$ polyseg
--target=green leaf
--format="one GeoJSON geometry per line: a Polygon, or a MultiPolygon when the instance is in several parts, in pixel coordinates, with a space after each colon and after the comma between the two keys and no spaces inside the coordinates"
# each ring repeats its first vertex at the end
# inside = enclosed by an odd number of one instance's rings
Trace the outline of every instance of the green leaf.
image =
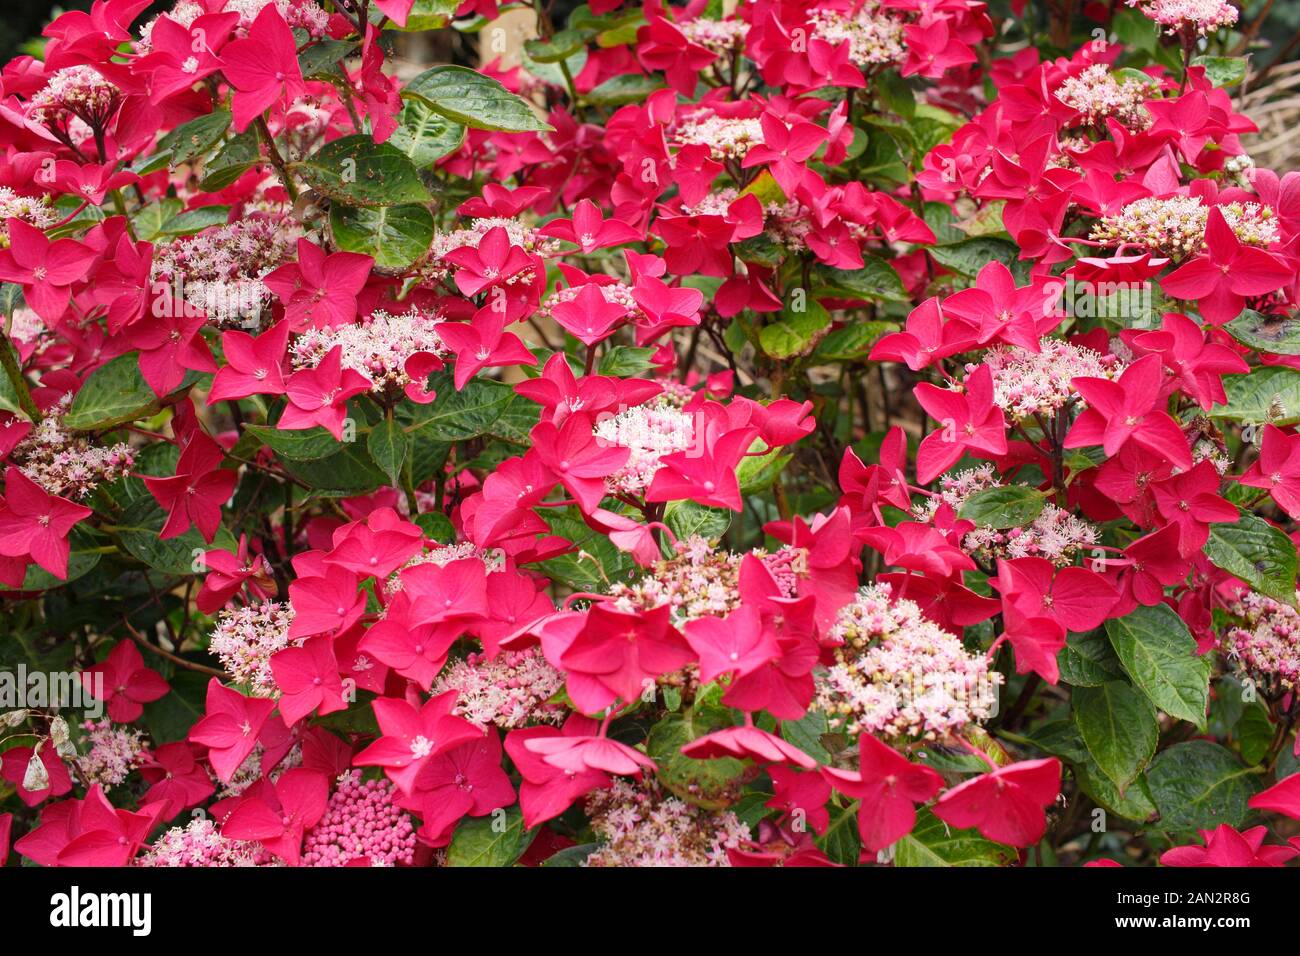
{"type": "Polygon", "coordinates": [[[1300,318],[1287,315],[1266,315],[1253,310],[1247,310],[1223,327],[1238,341],[1259,352],[1280,355],[1300,355],[1300,318]]]}
{"type": "Polygon", "coordinates": [[[399,125],[387,141],[408,156],[417,168],[428,167],[460,148],[466,136],[466,128],[430,108],[427,104],[417,100],[407,100],[398,117],[399,125]]]}
{"type": "Polygon", "coordinates": [[[230,207],[223,205],[200,206],[192,210],[173,215],[163,223],[156,235],[164,237],[172,237],[192,235],[210,227],[225,225],[229,218],[230,207]]]}
{"type": "Polygon", "coordinates": [[[466,818],[457,826],[447,851],[446,865],[450,867],[509,867],[514,865],[531,843],[537,832],[524,829],[521,811],[516,807],[510,807],[479,818],[466,818]]]}
{"type": "Polygon", "coordinates": [[[387,476],[374,465],[366,450],[358,441],[343,445],[340,451],[328,457],[310,460],[285,459],[280,463],[286,472],[313,489],[326,494],[350,495],[372,491],[386,484],[387,476]]]}
{"type": "Polygon", "coordinates": [[[213,541],[209,543],[205,541],[197,528],[192,527],[182,535],[162,540],[159,535],[166,521],[166,514],[151,495],[140,497],[127,506],[119,521],[117,533],[123,545],[129,553],[153,569],[167,574],[187,576],[199,573],[195,567],[196,559],[209,549],[236,551],[238,542],[224,526],[219,526],[213,541]]]}
{"type": "Polygon", "coordinates": [[[980,490],[969,496],[959,509],[959,518],[973,521],[977,526],[998,529],[1022,527],[1034,521],[1042,511],[1046,503],[1046,495],[1034,488],[1022,485],[1007,485],[980,490]]]}
{"type": "Polygon", "coordinates": [[[991,261],[998,261],[1010,266],[1018,260],[1019,248],[1012,242],[1002,238],[990,236],[980,236],[953,243],[927,247],[930,253],[939,264],[967,278],[975,278],[980,270],[991,261]]]}
{"type": "Polygon", "coordinates": [[[737,480],[742,495],[758,494],[771,486],[794,456],[784,452],[779,448],[774,448],[762,455],[748,456],[742,459],[736,469],[737,480]]]}
{"type": "MultiPolygon", "coordinates": [[[[78,431],[105,430],[156,414],[161,406],[158,398],[140,374],[136,352],[131,352],[117,357],[96,369],[77,393],[63,422],[68,427],[78,431]]],[[[192,373],[181,389],[187,388],[198,376],[192,373]]]]}
{"type": "Polygon", "coordinates": [[[1245,766],[1226,748],[1208,741],[1197,740],[1174,745],[1161,752],[1153,762],[1147,774],[1150,790],[1160,811],[1162,827],[1173,830],[1213,829],[1224,823],[1234,827],[1242,825],[1249,813],[1248,801],[1260,788],[1259,771],[1245,766]]]}
{"type": "Polygon", "coordinates": [[[151,171],[168,166],[173,167],[190,162],[194,159],[207,153],[225,134],[231,124],[231,113],[225,110],[217,110],[211,113],[200,116],[177,127],[159,140],[156,150],[150,162],[133,171],[140,173],[144,170],[151,171]],[[161,161],[161,165],[154,165],[154,161],[161,161]]]}
{"type": "Polygon", "coordinates": [[[822,737],[830,732],[827,716],[824,712],[810,708],[798,721],[783,721],[780,725],[780,734],[788,742],[801,749],[820,764],[828,764],[832,756],[822,742],[822,737]]]}
{"type": "Polygon", "coordinates": [[[1075,687],[1095,687],[1124,676],[1124,671],[1104,631],[1098,630],[1087,634],[1070,634],[1066,645],[1058,655],[1058,665],[1061,680],[1075,687]]]}
{"type": "Polygon", "coordinates": [[[652,367],[652,359],[655,349],[648,347],[636,347],[619,345],[610,349],[601,356],[596,369],[597,374],[618,377],[626,377],[639,375],[652,367]]]}
{"type": "Polygon", "coordinates": [[[593,31],[588,30],[566,29],[553,34],[549,39],[534,39],[526,41],[524,48],[529,58],[538,63],[556,63],[566,60],[585,47],[587,41],[593,37],[593,31]]]}
{"type": "Polygon", "coordinates": [[[1010,865],[1016,861],[1018,853],[1012,848],[986,839],[973,830],[960,830],[947,826],[927,809],[921,809],[914,829],[894,846],[894,867],[998,867],[1010,865]]]}
{"type": "Polygon", "coordinates": [[[370,456],[378,467],[386,474],[394,487],[399,487],[400,474],[408,452],[409,440],[401,425],[391,418],[386,418],[371,429],[368,439],[367,445],[370,456]]]}
{"type": "Polygon", "coordinates": [[[612,78],[603,82],[581,97],[581,101],[595,106],[614,107],[641,102],[658,90],[664,88],[664,82],[658,77],[632,74],[624,74],[612,78]]]}
{"type": "Polygon", "coordinates": [[[858,300],[903,302],[908,300],[908,295],[897,272],[887,260],[865,256],[863,268],[856,270],[842,270],[823,265],[813,271],[814,297],[858,300]]]}
{"type": "Polygon", "coordinates": [[[1297,551],[1287,535],[1263,519],[1245,511],[1236,523],[1213,523],[1204,552],[1212,564],[1244,581],[1256,590],[1284,603],[1296,605],[1297,551]]]}
{"type": "Polygon", "coordinates": [[[790,308],[783,310],[781,319],[762,328],[759,333],[759,344],[764,353],[774,358],[782,359],[807,354],[818,340],[818,334],[830,325],[829,315],[824,307],[814,300],[805,303],[805,307],[801,312],[790,308]]]}
{"type": "Polygon", "coordinates": [[[435,230],[433,216],[423,204],[407,204],[375,208],[357,207],[334,202],[330,211],[330,226],[335,243],[340,250],[371,255],[378,269],[390,272],[404,271],[424,255],[432,242],[435,230]]]}
{"type": "Polygon", "coordinates": [[[438,441],[449,442],[465,441],[487,433],[515,395],[513,389],[503,383],[484,379],[472,379],[459,393],[455,389],[449,374],[439,373],[431,376],[432,387],[438,392],[435,401],[426,405],[414,405],[405,402],[398,408],[398,413],[408,434],[438,441]]]}
{"type": "Polygon", "coordinates": [[[1285,366],[1260,366],[1245,374],[1224,376],[1227,404],[1213,407],[1208,414],[1212,417],[1254,424],[1272,423],[1281,426],[1300,423],[1300,372],[1285,366]]]}
{"type": "MultiPolygon", "coordinates": [[[[402,32],[422,32],[446,27],[454,15],[459,3],[455,0],[415,0],[408,15],[405,26],[400,26],[391,21],[385,22],[384,29],[402,32]]],[[[377,24],[383,21],[383,13],[376,8],[371,7],[371,22],[377,24]]]]}
{"type": "Polygon", "coordinates": [[[224,189],[236,182],[243,174],[261,161],[260,146],[256,129],[251,127],[244,132],[228,140],[211,160],[205,164],[203,177],[200,183],[200,189],[206,192],[216,192],[224,189]]]}
{"type": "Polygon", "coordinates": [[[149,203],[136,212],[132,218],[132,225],[137,237],[149,241],[161,235],[165,223],[183,210],[183,202],[175,197],[169,197],[162,200],[149,203]]]}
{"type": "Polygon", "coordinates": [[[415,524],[424,532],[425,536],[444,544],[454,543],[456,535],[454,527],[448,517],[440,512],[427,512],[418,515],[413,519],[415,524]]]}
{"type": "Polygon", "coordinates": [[[1199,55],[1191,60],[1191,65],[1203,67],[1206,71],[1206,76],[1215,87],[1228,87],[1238,85],[1246,77],[1247,61],[1242,57],[1232,57],[1199,55]]]}
{"type": "Polygon", "coordinates": [[[167,679],[171,689],[164,697],[144,705],[143,720],[149,731],[149,735],[157,745],[186,739],[191,728],[204,714],[206,693],[209,677],[201,673],[184,669],[178,669],[167,679]]]}
{"type": "Polygon", "coordinates": [[[709,809],[718,809],[728,806],[738,798],[742,781],[747,769],[745,761],[729,757],[702,759],[687,757],[681,753],[681,747],[709,733],[733,726],[730,709],[723,707],[698,705],[684,713],[670,713],[650,729],[646,744],[647,754],[659,767],[656,779],[682,800],[709,809]]]}
{"type": "Polygon", "coordinates": [[[410,158],[393,144],[376,144],[369,134],[357,134],[330,141],[302,162],[290,164],[290,170],[298,174],[317,191],[332,199],[355,206],[378,207],[427,202],[431,198],[410,158]]]}
{"type": "Polygon", "coordinates": [[[456,65],[442,65],[423,72],[410,81],[402,91],[402,96],[420,100],[439,113],[460,124],[477,129],[508,132],[549,131],[553,128],[539,119],[528,102],[510,92],[499,82],[475,70],[456,65]]]}
{"type": "Polygon", "coordinates": [[[680,542],[692,536],[697,535],[709,541],[716,542],[724,535],[730,525],[732,514],[731,510],[708,507],[689,500],[677,500],[669,503],[665,510],[664,522],[680,542]]]}
{"type": "Polygon", "coordinates": [[[1246,705],[1234,729],[1233,735],[1237,742],[1242,759],[1252,765],[1260,763],[1266,757],[1275,735],[1275,730],[1267,709],[1262,702],[1256,700],[1246,705]]]}
{"type": "Polygon", "coordinates": [[[330,432],[319,426],[307,429],[281,430],[272,426],[246,424],[244,430],[272,449],[282,458],[303,461],[323,459],[339,452],[343,446],[330,432]]]}
{"type": "Polygon", "coordinates": [[[858,361],[866,359],[875,343],[885,334],[898,329],[895,323],[868,321],[870,322],[855,322],[830,332],[818,345],[814,352],[814,360],[827,361],[858,361]]]}
{"type": "Polygon", "coordinates": [[[857,824],[857,811],[858,803],[854,802],[847,807],[840,807],[834,804],[829,805],[830,822],[825,833],[814,837],[815,844],[834,862],[844,866],[856,865],[861,852],[861,844],[857,824]]]}
{"type": "Polygon", "coordinates": [[[540,864],[543,868],[557,867],[561,868],[570,867],[580,867],[593,852],[598,849],[600,844],[593,842],[567,847],[554,853],[540,864]]]}
{"type": "Polygon", "coordinates": [[[1077,687],[1071,695],[1074,719],[1084,743],[1097,764],[1122,794],[1154,756],[1159,734],[1156,712],[1150,702],[1124,681],[1112,681],[1095,688],[1077,687]]]}
{"type": "Polygon", "coordinates": [[[1126,819],[1144,822],[1154,817],[1158,811],[1151,798],[1145,776],[1141,775],[1121,793],[1115,785],[1102,771],[1087,749],[1074,722],[1070,720],[1054,720],[1040,727],[1032,735],[1033,742],[1043,750],[1068,762],[1081,789],[1095,802],[1108,811],[1126,819]]]}
{"type": "Polygon", "coordinates": [[[339,62],[348,58],[355,52],[357,44],[353,41],[326,39],[308,46],[299,56],[300,71],[305,79],[317,79],[333,81],[339,78],[339,62]]]}
{"type": "Polygon", "coordinates": [[[1210,658],[1197,654],[1196,643],[1185,624],[1174,610],[1162,603],[1151,607],[1140,607],[1124,617],[1106,621],[1106,631],[1123,667],[1136,686],[1161,710],[1173,717],[1190,721],[1203,731],[1206,727],[1206,714],[1209,692],[1210,658]]]}

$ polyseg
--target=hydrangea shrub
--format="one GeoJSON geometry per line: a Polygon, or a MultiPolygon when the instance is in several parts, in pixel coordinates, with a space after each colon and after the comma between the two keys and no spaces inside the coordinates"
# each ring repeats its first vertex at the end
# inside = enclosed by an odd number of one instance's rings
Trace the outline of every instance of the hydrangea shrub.
{"type": "Polygon", "coordinates": [[[1300,175],[1255,168],[1241,140],[1256,127],[1233,103],[1246,69],[1237,8],[1221,0],[1143,0],[1093,5],[884,0],[538,4],[533,37],[511,55],[495,0],[183,0],[150,20],[145,0],[98,0],[47,25],[41,57],[17,56],[0,73],[0,301],[5,319],[0,382],[0,863],[48,866],[601,866],[1280,865],[1297,855],[1300,641],[1295,523],[1300,519],[1300,175]],[[426,31],[457,61],[420,70],[394,54],[426,31]]]}

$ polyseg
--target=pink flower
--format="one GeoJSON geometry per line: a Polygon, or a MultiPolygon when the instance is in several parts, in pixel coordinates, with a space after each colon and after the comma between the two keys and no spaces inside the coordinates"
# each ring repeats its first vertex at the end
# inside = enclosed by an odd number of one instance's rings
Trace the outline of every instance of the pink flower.
{"type": "Polygon", "coordinates": [[[575,207],[572,217],[567,219],[553,219],[539,230],[541,235],[562,239],[577,244],[585,255],[597,249],[637,241],[643,237],[637,230],[616,218],[608,220],[603,219],[600,209],[591,200],[583,199],[575,207]]]}
{"type": "Polygon", "coordinates": [[[597,723],[579,714],[572,714],[563,729],[545,726],[513,730],[506,737],[504,748],[522,777],[519,796],[525,827],[532,828],[563,813],[578,799],[593,790],[608,788],[612,782],[608,774],[603,771],[584,768],[571,773],[551,763],[528,746],[539,741],[581,736],[595,731],[597,723]]]}
{"type": "Polygon", "coordinates": [[[289,647],[271,656],[270,664],[276,685],[281,692],[278,702],[280,713],[286,724],[291,726],[315,711],[321,716],[347,708],[348,702],[345,698],[330,636],[316,636],[299,647],[289,647]]]}
{"type": "Polygon", "coordinates": [[[1264,250],[1243,244],[1226,221],[1218,206],[1210,209],[1205,232],[1206,253],[1187,262],[1161,280],[1161,287],[1166,294],[1179,299],[1196,300],[1206,321],[1217,326],[1225,324],[1240,315],[1247,297],[1264,295],[1277,289],[1293,277],[1293,271],[1276,256],[1264,250]]]}
{"type": "Polygon", "coordinates": [[[1006,423],[1002,410],[994,404],[992,377],[989,367],[982,365],[965,380],[965,394],[924,383],[917,385],[914,392],[916,399],[941,426],[922,441],[917,454],[917,480],[922,484],[927,484],[958,461],[967,452],[981,452],[989,456],[1006,454],[1006,423]]]}
{"type": "Polygon", "coordinates": [[[508,316],[503,312],[498,312],[489,305],[475,314],[470,323],[444,323],[438,326],[439,337],[457,357],[454,375],[455,388],[460,391],[482,368],[521,365],[537,365],[537,360],[520,339],[513,333],[505,331],[508,316]]]}
{"type": "Polygon", "coordinates": [[[143,803],[162,803],[161,820],[170,820],[186,809],[198,805],[213,795],[215,789],[208,774],[196,759],[193,746],[186,740],[161,745],[147,754],[146,761],[140,769],[140,774],[151,786],[142,799],[143,803]]]}
{"type": "Polygon", "coordinates": [[[1300,849],[1288,846],[1263,845],[1267,830],[1265,826],[1257,826],[1243,832],[1238,831],[1228,824],[1221,824],[1214,830],[1199,830],[1204,846],[1181,846],[1165,851],[1160,858],[1161,865],[1176,867],[1280,867],[1300,854],[1300,849]]]}
{"type": "Polygon", "coordinates": [[[280,322],[256,338],[242,331],[232,330],[222,333],[222,346],[227,364],[216,372],[207,399],[209,405],[221,400],[237,400],[256,394],[283,395],[285,385],[282,368],[290,330],[289,322],[280,322]]]}

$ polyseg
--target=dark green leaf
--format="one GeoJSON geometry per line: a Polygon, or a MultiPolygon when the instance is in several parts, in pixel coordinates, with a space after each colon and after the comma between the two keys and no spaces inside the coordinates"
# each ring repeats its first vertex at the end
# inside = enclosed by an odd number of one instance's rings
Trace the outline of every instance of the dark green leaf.
{"type": "Polygon", "coordinates": [[[1289,315],[1265,315],[1253,310],[1245,310],[1241,315],[1223,327],[1239,342],[1259,352],[1281,355],[1300,355],[1300,319],[1289,315]]]}
{"type": "Polygon", "coordinates": [[[377,145],[369,134],[357,134],[330,141],[302,162],[291,164],[290,169],[299,175],[317,191],[330,198],[353,206],[378,207],[427,202],[431,198],[410,158],[403,151],[387,143],[377,145]]]}
{"type": "Polygon", "coordinates": [[[466,818],[457,826],[447,851],[446,865],[450,867],[509,867],[514,865],[531,843],[537,832],[524,829],[521,811],[516,807],[510,807],[479,818],[466,818]]]}
{"type": "Polygon", "coordinates": [[[335,202],[330,209],[330,228],[336,244],[340,250],[371,255],[378,269],[393,272],[404,271],[424,255],[432,242],[435,230],[433,216],[425,206],[417,203],[374,208],[358,207],[335,202]]]}
{"type": "Polygon", "coordinates": [[[1136,686],[1144,692],[1154,705],[1172,717],[1190,721],[1200,729],[1205,730],[1209,690],[1210,658],[1197,654],[1196,643],[1185,624],[1174,610],[1162,603],[1151,607],[1140,607],[1124,617],[1108,620],[1104,626],[1121,663],[1136,686]]]}
{"type": "Polygon", "coordinates": [[[973,830],[959,830],[946,825],[925,808],[918,813],[917,821],[911,833],[904,837],[895,845],[894,862],[895,867],[999,867],[1013,864],[1018,856],[1013,848],[986,839],[973,830]]]}
{"type": "Polygon", "coordinates": [[[400,124],[387,141],[406,154],[417,168],[428,167],[461,147],[467,133],[464,126],[449,119],[418,100],[407,100],[398,118],[400,124]]]}
{"type": "Polygon", "coordinates": [[[472,128],[504,132],[550,131],[552,127],[538,118],[531,105],[520,97],[510,92],[496,80],[467,67],[444,64],[428,70],[411,80],[402,91],[403,96],[420,100],[436,111],[456,122],[472,128]]]}
{"type": "Polygon", "coordinates": [[[975,492],[968,497],[959,509],[959,517],[972,521],[978,526],[999,529],[1022,527],[1032,522],[1041,513],[1046,502],[1046,496],[1036,489],[1022,485],[1014,484],[988,488],[975,492]]]}
{"type": "Polygon", "coordinates": [[[1154,756],[1159,734],[1156,713],[1150,701],[1124,681],[1112,681],[1095,688],[1076,687],[1072,695],[1074,720],[1086,747],[1098,766],[1122,794],[1154,756]]]}
{"type": "Polygon", "coordinates": [[[1294,605],[1296,601],[1297,551],[1287,535],[1258,516],[1245,511],[1235,524],[1219,523],[1211,524],[1205,554],[1214,565],[1244,581],[1256,590],[1284,603],[1294,605]]]}
{"type": "Polygon", "coordinates": [[[1147,774],[1151,792],[1160,811],[1162,827],[1174,830],[1213,829],[1224,823],[1236,827],[1242,825],[1249,813],[1248,801],[1261,787],[1257,770],[1244,766],[1227,748],[1207,741],[1197,740],[1174,745],[1161,752],[1153,762],[1147,774]]]}
{"type": "Polygon", "coordinates": [[[391,418],[387,418],[374,426],[370,432],[367,444],[370,457],[387,476],[394,487],[399,487],[400,474],[408,452],[409,440],[401,425],[391,418]]]}

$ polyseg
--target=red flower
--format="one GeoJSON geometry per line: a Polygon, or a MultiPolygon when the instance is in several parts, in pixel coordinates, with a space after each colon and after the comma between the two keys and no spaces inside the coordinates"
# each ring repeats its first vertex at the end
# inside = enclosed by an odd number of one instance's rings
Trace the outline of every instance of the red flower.
{"type": "Polygon", "coordinates": [[[324,814],[328,800],[328,779],[324,774],[296,767],[287,771],[273,783],[266,777],[247,793],[221,825],[222,835],[232,839],[257,841],[292,867],[298,865],[304,833],[320,820],[324,814]]]}
{"type": "Polygon", "coordinates": [[[66,238],[50,241],[42,231],[19,219],[11,218],[5,222],[9,241],[8,248],[0,249],[0,280],[21,284],[25,303],[49,325],[57,325],[65,315],[71,296],[71,286],[84,279],[96,253],[81,242],[66,238]]]}
{"type": "Polygon", "coordinates": [[[276,703],[266,699],[248,698],[233,689],[225,688],[215,676],[208,683],[204,715],[191,728],[188,740],[208,747],[208,761],[222,783],[229,783],[235,772],[252,751],[267,720],[276,703]]]}
{"type": "Polygon", "coordinates": [[[1238,480],[1240,484],[1269,491],[1273,499],[1281,509],[1294,519],[1300,520],[1300,435],[1290,434],[1271,424],[1264,427],[1259,456],[1238,480]]]}
{"type": "Polygon", "coordinates": [[[984,836],[993,841],[1019,847],[1031,846],[1040,840],[1046,827],[1044,809],[1055,801],[1060,789],[1061,764],[1055,757],[1010,764],[973,778],[944,793],[934,808],[934,815],[952,826],[964,829],[974,827],[984,836]]]}
{"type": "Polygon", "coordinates": [[[256,394],[281,395],[286,391],[282,368],[291,325],[287,322],[280,322],[255,338],[244,332],[233,329],[222,334],[222,347],[227,364],[217,371],[207,397],[207,405],[224,400],[237,400],[256,394]]]}
{"type": "Polygon", "coordinates": [[[916,399],[929,414],[940,423],[941,429],[932,432],[922,441],[917,454],[917,480],[922,484],[927,484],[958,461],[966,452],[981,452],[989,456],[1006,454],[1006,424],[1002,410],[994,404],[992,377],[989,367],[982,365],[965,380],[965,394],[924,383],[917,385],[914,392],[916,399]]]}
{"type": "Polygon", "coordinates": [[[93,513],[91,509],[48,493],[15,466],[11,464],[6,472],[5,495],[0,511],[0,555],[17,558],[26,556],[57,578],[66,579],[70,547],[68,535],[73,526],[93,513]]]}
{"type": "Polygon", "coordinates": [[[858,826],[863,849],[873,853],[892,845],[912,830],[916,820],[915,805],[931,799],[942,786],[943,780],[933,769],[912,763],[892,748],[867,732],[859,738],[859,772],[823,767],[820,772],[835,789],[859,801],[858,826]]]}
{"type": "Polygon", "coordinates": [[[341,442],[347,400],[370,389],[372,383],[362,374],[351,368],[342,368],[342,346],[335,345],[321,360],[316,368],[299,370],[291,375],[284,386],[289,401],[281,415],[276,427],[282,430],[309,428],[319,424],[341,442]]]}
{"type": "Polygon", "coordinates": [[[159,700],[172,690],[159,673],[145,666],[142,656],[132,641],[126,640],[117,643],[104,661],[81,671],[80,678],[87,693],[106,702],[108,718],[116,723],[128,723],[139,718],[143,712],[143,704],[159,700]],[[96,693],[97,685],[102,689],[102,698],[96,693]]]}
{"type": "Polygon", "coordinates": [[[1176,867],[1280,867],[1300,854],[1300,849],[1287,846],[1265,846],[1263,842],[1268,830],[1262,825],[1240,832],[1227,824],[1221,824],[1214,830],[1199,830],[1204,846],[1181,846],[1165,851],[1160,858],[1161,865],[1176,867]]]}
{"type": "Polygon", "coordinates": [[[223,48],[220,58],[222,73],[236,91],[233,97],[233,124],[236,131],[242,132],[265,111],[283,99],[292,100],[308,94],[300,68],[293,34],[276,7],[271,5],[263,8],[254,21],[245,39],[232,41],[223,48]]]}
{"type": "Polygon", "coordinates": [[[281,266],[263,278],[265,285],[281,299],[285,306],[285,318],[289,327],[297,331],[307,327],[332,327],[351,323],[357,316],[357,297],[366,284],[374,264],[373,258],[367,255],[345,252],[326,254],[322,248],[304,238],[297,243],[298,260],[281,266]]]}
{"type": "Polygon", "coordinates": [[[1217,206],[1209,210],[1205,234],[1205,253],[1189,261],[1161,280],[1161,287],[1166,294],[1179,299],[1197,300],[1202,316],[1212,325],[1223,325],[1237,317],[1243,309],[1247,297],[1268,294],[1293,278],[1293,271],[1276,256],[1264,250],[1241,243],[1217,206]]]}
{"type": "Polygon", "coordinates": [[[353,764],[360,767],[380,766],[404,794],[411,795],[422,769],[433,758],[461,744],[481,737],[482,731],[469,722],[450,714],[456,705],[457,691],[450,691],[427,700],[418,710],[404,699],[378,698],[372,704],[381,732],[381,737],[354,757],[353,764]]]}
{"type": "Polygon", "coordinates": [[[159,537],[165,540],[183,534],[193,525],[197,527],[205,540],[210,543],[215,537],[221,518],[221,507],[230,498],[238,479],[236,471],[221,468],[225,456],[219,445],[205,433],[195,430],[179,456],[174,477],[166,478],[144,476],[143,481],[151,494],[168,515],[159,537]]]}
{"type": "Polygon", "coordinates": [[[1159,356],[1149,355],[1131,364],[1116,381],[1089,377],[1074,378],[1072,384],[1089,404],[1075,421],[1065,441],[1066,449],[1100,444],[1107,456],[1115,456],[1130,440],[1184,469],[1191,469],[1192,462],[1188,443],[1177,423],[1158,406],[1162,395],[1164,376],[1159,356]]]}

